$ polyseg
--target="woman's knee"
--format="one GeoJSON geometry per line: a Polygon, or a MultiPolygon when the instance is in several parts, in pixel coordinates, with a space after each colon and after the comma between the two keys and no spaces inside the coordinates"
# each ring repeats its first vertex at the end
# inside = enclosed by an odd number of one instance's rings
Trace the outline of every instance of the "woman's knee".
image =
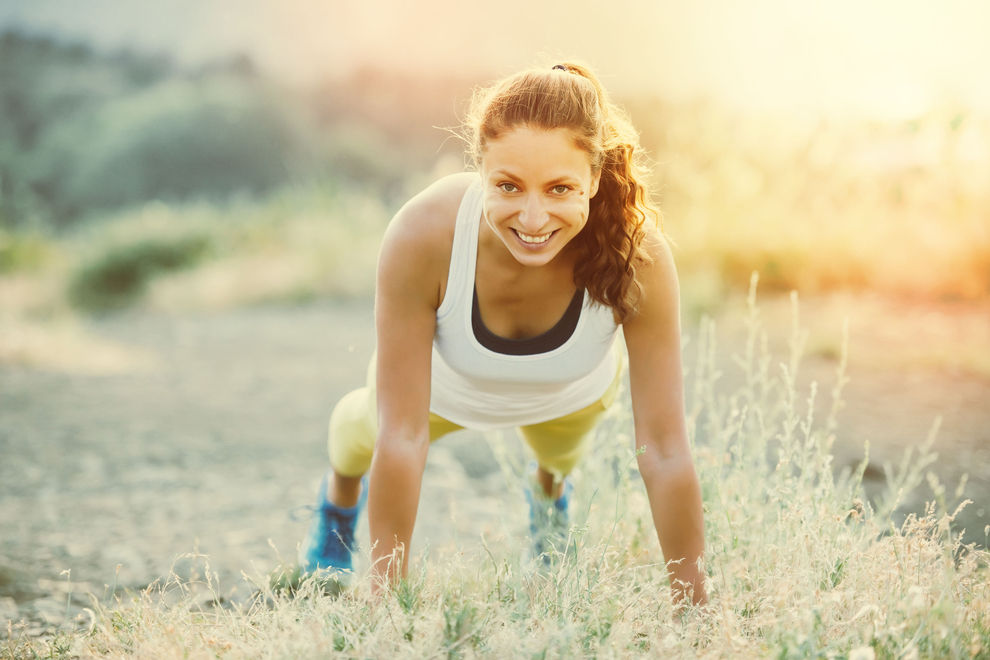
{"type": "Polygon", "coordinates": [[[605,406],[600,402],[596,402],[590,406],[557,419],[529,426],[520,427],[518,431],[534,453],[540,466],[549,471],[563,475],[568,474],[586,453],[593,430],[604,412],[605,406]]]}
{"type": "Polygon", "coordinates": [[[367,387],[350,392],[339,400],[331,414],[328,432],[328,449],[331,465],[337,473],[347,476],[358,476],[365,473],[370,466],[373,453],[376,433],[376,423],[374,405],[374,391],[367,387]]]}
{"type": "Polygon", "coordinates": [[[576,465],[587,452],[589,433],[566,436],[550,435],[543,433],[535,433],[530,429],[521,428],[520,433],[534,454],[538,464],[547,471],[562,476],[570,473],[576,465]]]}

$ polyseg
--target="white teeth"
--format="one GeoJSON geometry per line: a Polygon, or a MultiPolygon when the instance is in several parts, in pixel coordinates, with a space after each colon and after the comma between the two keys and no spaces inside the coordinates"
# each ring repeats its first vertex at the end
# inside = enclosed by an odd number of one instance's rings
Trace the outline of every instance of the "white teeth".
{"type": "Polygon", "coordinates": [[[551,236],[552,232],[547,233],[542,235],[536,236],[525,234],[517,231],[516,232],[520,239],[527,243],[535,244],[544,242],[551,236]]]}

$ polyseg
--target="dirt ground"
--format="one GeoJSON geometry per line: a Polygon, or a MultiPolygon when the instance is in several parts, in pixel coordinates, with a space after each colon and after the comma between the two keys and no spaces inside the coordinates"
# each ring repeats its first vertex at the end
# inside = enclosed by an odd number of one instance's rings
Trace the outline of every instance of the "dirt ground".
{"type": "MultiPolygon", "coordinates": [[[[0,365],[0,635],[10,621],[22,620],[36,634],[68,622],[95,598],[106,601],[112,588],[140,588],[170,573],[187,574],[195,562],[187,554],[205,553],[224,590],[246,589],[240,573],[263,574],[283,559],[291,561],[307,523],[296,509],[312,503],[320,476],[326,468],[325,425],[333,401],[361,383],[374,342],[372,312],[369,303],[323,303],[300,307],[274,307],[172,316],[145,313],[119,316],[87,324],[93,356],[38,366],[0,365]]],[[[932,468],[953,490],[962,472],[969,473],[968,496],[975,501],[962,518],[972,540],[983,542],[990,490],[990,368],[985,368],[990,349],[990,306],[899,307],[892,303],[834,298],[802,303],[802,324],[810,330],[803,379],[820,379],[824,391],[832,386],[843,313],[851,315],[849,377],[836,452],[838,466],[856,463],[868,438],[875,466],[897,459],[907,445],[923,442],[936,414],[944,417],[936,445],[941,457],[932,468]]],[[[430,453],[413,551],[477,545],[480,534],[523,542],[526,521],[523,494],[511,492],[485,438],[464,432],[439,442],[430,453]]],[[[729,306],[720,321],[720,357],[729,365],[740,340],[737,308],[729,306]]],[[[769,327],[787,327],[787,300],[761,302],[761,312],[769,327]]],[[[782,338],[773,333],[770,344],[775,353],[783,350],[782,338]]],[[[882,480],[879,466],[869,474],[882,480]]]]}

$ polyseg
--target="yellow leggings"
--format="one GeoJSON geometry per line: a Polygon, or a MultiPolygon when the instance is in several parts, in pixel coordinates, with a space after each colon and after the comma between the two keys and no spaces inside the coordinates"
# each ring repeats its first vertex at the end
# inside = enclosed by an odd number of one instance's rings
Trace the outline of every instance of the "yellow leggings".
{"type": "MultiPolygon", "coordinates": [[[[369,366],[366,386],[348,393],[337,403],[330,417],[328,445],[331,466],[338,474],[354,477],[362,475],[370,468],[377,431],[376,395],[374,378],[375,362],[374,357],[369,366]]],[[[622,363],[619,359],[619,367],[613,380],[601,399],[582,409],[542,423],[519,427],[518,431],[534,453],[538,464],[545,470],[560,477],[567,476],[584,454],[591,430],[614,400],[621,381],[622,363]]],[[[431,443],[441,437],[463,427],[430,412],[429,431],[431,443]]]]}

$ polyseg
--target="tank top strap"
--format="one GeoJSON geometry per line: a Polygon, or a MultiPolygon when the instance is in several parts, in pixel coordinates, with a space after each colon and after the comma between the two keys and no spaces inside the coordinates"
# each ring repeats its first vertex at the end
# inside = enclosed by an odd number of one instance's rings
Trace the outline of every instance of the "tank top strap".
{"type": "Polygon", "coordinates": [[[480,221],[483,210],[483,193],[480,177],[470,184],[461,201],[456,218],[444,298],[437,310],[437,318],[440,319],[456,309],[462,309],[466,303],[469,309],[474,286],[480,221]]]}

